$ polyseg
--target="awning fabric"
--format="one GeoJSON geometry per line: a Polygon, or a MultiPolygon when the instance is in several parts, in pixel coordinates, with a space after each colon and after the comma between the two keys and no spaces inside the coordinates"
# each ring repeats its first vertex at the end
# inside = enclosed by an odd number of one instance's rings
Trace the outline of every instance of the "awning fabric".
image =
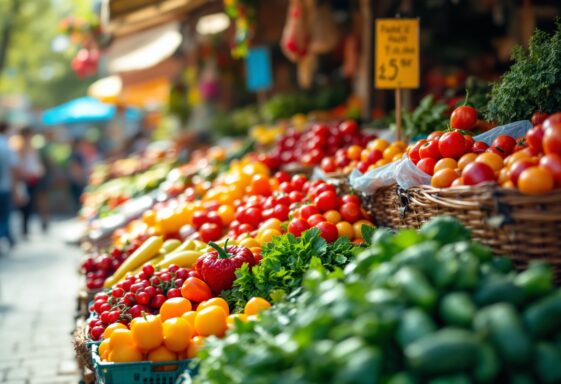
{"type": "Polygon", "coordinates": [[[152,67],[173,55],[180,45],[182,41],[179,23],[173,22],[127,36],[117,38],[111,45],[107,54],[108,64],[108,68],[111,73],[116,73],[134,71],[152,67]]]}
{"type": "MultiPolygon", "coordinates": [[[[81,123],[92,122],[99,122],[108,121],[114,118],[116,113],[116,106],[103,103],[95,98],[89,97],[82,97],[60,105],[51,109],[44,111],[42,115],[42,123],[45,125],[61,125],[81,123]]],[[[140,110],[135,108],[127,108],[125,112],[125,119],[133,121],[141,120],[142,114],[140,110]]]]}

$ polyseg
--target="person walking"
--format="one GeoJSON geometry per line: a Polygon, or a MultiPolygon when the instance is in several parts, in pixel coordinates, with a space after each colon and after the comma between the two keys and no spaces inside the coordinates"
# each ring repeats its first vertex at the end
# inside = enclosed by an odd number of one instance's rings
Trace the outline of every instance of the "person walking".
{"type": "Polygon", "coordinates": [[[68,162],[68,172],[70,192],[76,209],[78,211],[81,205],[81,196],[86,185],[88,176],[86,159],[82,150],[82,141],[79,137],[72,141],[71,152],[68,162]]]}
{"type": "Polygon", "coordinates": [[[25,240],[29,234],[29,223],[32,215],[36,207],[38,187],[45,171],[40,159],[39,153],[32,145],[31,140],[33,136],[33,132],[31,128],[27,127],[20,130],[21,142],[21,147],[19,148],[20,166],[20,171],[22,179],[25,184],[28,199],[20,208],[22,215],[22,235],[25,240]]]}
{"type": "Polygon", "coordinates": [[[10,220],[12,205],[12,198],[16,196],[15,192],[18,179],[18,157],[16,152],[12,150],[9,144],[7,136],[8,126],[6,122],[0,120],[0,238],[6,238],[10,245],[10,248],[14,246],[15,242],[10,229],[10,220]]]}

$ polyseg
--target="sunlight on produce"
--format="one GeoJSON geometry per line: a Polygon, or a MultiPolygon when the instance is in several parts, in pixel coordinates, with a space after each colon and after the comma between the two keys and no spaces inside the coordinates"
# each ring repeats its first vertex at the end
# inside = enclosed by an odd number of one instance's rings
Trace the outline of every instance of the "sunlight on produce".
{"type": "Polygon", "coordinates": [[[500,1],[192,0],[0,0],[0,384],[378,384],[561,383],[561,21],[561,4],[550,0],[500,1]]]}

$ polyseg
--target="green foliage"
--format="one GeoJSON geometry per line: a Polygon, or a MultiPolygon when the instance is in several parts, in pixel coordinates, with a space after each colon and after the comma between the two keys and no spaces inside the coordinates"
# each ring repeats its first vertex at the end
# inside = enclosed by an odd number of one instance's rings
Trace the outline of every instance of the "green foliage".
{"type": "Polygon", "coordinates": [[[342,267],[348,263],[356,247],[346,238],[340,238],[333,243],[328,244],[321,236],[319,229],[312,229],[305,232],[298,238],[291,234],[287,234],[273,238],[272,242],[265,244],[262,250],[262,261],[250,270],[246,264],[236,272],[237,277],[231,290],[221,293],[223,297],[238,310],[242,310],[244,305],[251,297],[259,296],[278,303],[294,291],[301,287],[304,276],[308,270],[318,267],[323,267],[330,271],[342,267]]]}
{"type": "Polygon", "coordinates": [[[514,62],[509,70],[502,76],[501,80],[493,85],[486,115],[487,119],[502,124],[524,119],[529,119],[534,112],[539,111],[550,113],[558,111],[561,107],[561,23],[557,23],[557,30],[551,35],[537,29],[530,40],[528,52],[523,51],[522,47],[518,47],[513,50],[512,58],[514,62]]]}

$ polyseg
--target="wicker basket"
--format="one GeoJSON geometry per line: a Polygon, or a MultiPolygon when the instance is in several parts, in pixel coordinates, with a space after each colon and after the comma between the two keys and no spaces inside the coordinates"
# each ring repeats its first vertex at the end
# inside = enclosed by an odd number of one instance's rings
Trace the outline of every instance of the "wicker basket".
{"type": "Polygon", "coordinates": [[[336,172],[334,173],[327,173],[326,176],[325,181],[335,186],[338,194],[348,194],[352,193],[352,188],[349,181],[349,173],[336,172]]]}
{"type": "Polygon", "coordinates": [[[495,253],[510,256],[521,268],[533,259],[546,259],[556,270],[557,276],[561,276],[561,191],[539,196],[522,195],[518,191],[501,188],[494,184],[484,184],[473,187],[456,187],[445,189],[439,189],[427,186],[420,186],[402,190],[395,185],[380,189],[374,195],[366,196],[364,201],[367,211],[374,216],[378,225],[396,229],[408,227],[418,228],[432,217],[446,215],[455,217],[464,223],[472,232],[473,238],[490,247],[495,253]]]}
{"type": "Polygon", "coordinates": [[[85,321],[79,320],[74,331],[73,336],[73,342],[77,360],[78,366],[83,373],[85,368],[91,371],[94,371],[94,367],[93,362],[91,355],[91,349],[89,346],[89,341],[87,338],[87,326],[85,321]]]}

